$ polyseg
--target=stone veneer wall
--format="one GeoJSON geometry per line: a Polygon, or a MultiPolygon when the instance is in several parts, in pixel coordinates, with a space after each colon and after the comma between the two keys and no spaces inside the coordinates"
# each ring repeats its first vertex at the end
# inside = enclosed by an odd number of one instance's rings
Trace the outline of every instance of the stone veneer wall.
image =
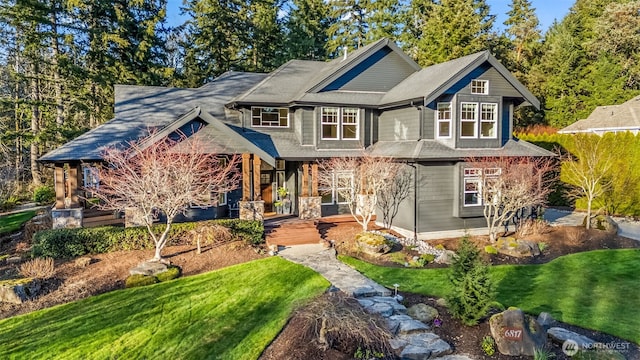
{"type": "Polygon", "coordinates": [[[239,218],[242,220],[255,220],[264,221],[264,201],[239,201],[239,218]]]}
{"type": "Polygon", "coordinates": [[[318,197],[299,197],[299,219],[319,219],[321,216],[321,197],[317,196],[318,197]]]}
{"type": "Polygon", "coordinates": [[[69,228],[78,228],[82,227],[83,215],[83,208],[70,208],[68,209],[52,209],[51,213],[52,221],[52,229],[69,228]]]}

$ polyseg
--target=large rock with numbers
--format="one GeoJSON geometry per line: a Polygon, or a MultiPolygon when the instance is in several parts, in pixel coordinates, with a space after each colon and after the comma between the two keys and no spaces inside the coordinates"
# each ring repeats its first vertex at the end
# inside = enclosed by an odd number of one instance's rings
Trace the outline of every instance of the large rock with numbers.
{"type": "Polygon", "coordinates": [[[498,350],[501,354],[513,356],[534,356],[535,349],[544,347],[547,340],[547,334],[543,327],[532,317],[524,314],[522,310],[515,308],[511,308],[503,312],[495,315],[490,318],[490,327],[491,333],[496,343],[498,350]]]}

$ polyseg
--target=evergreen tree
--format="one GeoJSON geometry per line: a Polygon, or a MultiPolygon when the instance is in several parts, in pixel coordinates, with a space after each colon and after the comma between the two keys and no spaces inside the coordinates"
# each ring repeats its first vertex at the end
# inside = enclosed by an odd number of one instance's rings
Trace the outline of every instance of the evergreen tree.
{"type": "MultiPolygon", "coordinates": [[[[426,5],[428,12],[424,14],[422,19],[415,19],[416,28],[412,31],[418,35],[416,41],[409,42],[408,47],[413,45],[414,49],[409,49],[410,53],[415,54],[415,58],[421,66],[426,66],[447,61],[490,48],[491,32],[495,16],[489,13],[490,9],[484,0],[441,0],[440,2],[426,5]]],[[[421,3],[415,1],[412,5],[420,5],[421,3]]]]}
{"type": "Polygon", "coordinates": [[[245,64],[243,68],[249,71],[264,72],[268,72],[272,71],[284,62],[284,32],[281,22],[278,17],[278,12],[281,6],[281,0],[252,0],[246,13],[249,30],[247,47],[245,47],[245,64]]]}
{"type": "Polygon", "coordinates": [[[326,48],[331,58],[339,55],[343,47],[351,50],[359,48],[367,44],[367,35],[369,31],[369,25],[366,19],[366,13],[368,4],[368,0],[336,0],[331,3],[332,7],[330,14],[336,21],[330,25],[328,31],[329,39],[326,48]]]}
{"type": "Polygon", "coordinates": [[[389,38],[395,41],[399,36],[399,26],[401,15],[400,8],[401,6],[399,0],[370,0],[367,4],[367,10],[369,27],[370,29],[368,35],[367,42],[372,42],[384,38],[389,38]]]}
{"type": "Polygon", "coordinates": [[[289,59],[298,59],[323,60],[327,59],[327,52],[325,48],[328,40],[328,30],[333,21],[329,15],[330,7],[322,0],[292,0],[293,7],[288,16],[286,22],[287,35],[286,36],[286,57],[289,59]]]}
{"type": "Polygon", "coordinates": [[[476,246],[466,236],[461,239],[456,256],[451,266],[450,280],[452,292],[446,297],[449,310],[454,317],[460,319],[464,324],[469,326],[476,325],[478,321],[487,315],[494,300],[494,291],[495,285],[489,276],[488,267],[480,257],[480,253],[476,246]]]}
{"type": "Polygon", "coordinates": [[[513,64],[513,69],[516,76],[522,81],[536,55],[536,49],[540,43],[542,36],[539,27],[539,21],[529,0],[513,0],[509,7],[511,8],[507,14],[509,17],[504,23],[507,27],[505,31],[512,43],[513,47],[510,59],[513,64]]]}

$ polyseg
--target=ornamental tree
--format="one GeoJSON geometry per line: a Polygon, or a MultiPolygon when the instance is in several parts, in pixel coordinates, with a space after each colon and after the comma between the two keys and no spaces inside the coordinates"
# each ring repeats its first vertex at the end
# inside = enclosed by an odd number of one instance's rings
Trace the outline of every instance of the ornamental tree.
{"type": "Polygon", "coordinates": [[[168,240],[169,231],[176,216],[184,212],[191,206],[212,206],[212,199],[217,199],[216,195],[236,189],[240,181],[239,160],[238,155],[228,156],[204,153],[202,140],[195,136],[188,138],[182,133],[151,143],[154,134],[150,133],[148,138],[128,143],[126,148],[122,149],[113,147],[105,150],[102,156],[106,164],[97,170],[101,185],[95,189],[90,189],[101,201],[100,210],[121,210],[132,208],[141,213],[142,219],[155,245],[154,261],[162,261],[161,252],[168,240]],[[167,218],[160,234],[152,228],[154,215],[162,214],[167,218]]]}
{"type": "Polygon", "coordinates": [[[524,211],[539,207],[544,205],[551,190],[550,184],[553,180],[552,170],[556,167],[553,158],[514,157],[500,156],[485,158],[470,158],[466,160],[466,169],[473,169],[473,173],[477,178],[477,184],[485,218],[491,241],[496,241],[498,229],[503,225],[508,224],[515,219],[524,211]]]}
{"type": "Polygon", "coordinates": [[[368,224],[375,213],[380,193],[388,191],[389,187],[404,164],[394,162],[391,158],[364,155],[359,157],[350,157],[332,158],[319,161],[320,172],[318,181],[323,193],[327,194],[335,191],[340,202],[346,204],[355,220],[361,225],[364,231],[368,229],[368,224]]]}

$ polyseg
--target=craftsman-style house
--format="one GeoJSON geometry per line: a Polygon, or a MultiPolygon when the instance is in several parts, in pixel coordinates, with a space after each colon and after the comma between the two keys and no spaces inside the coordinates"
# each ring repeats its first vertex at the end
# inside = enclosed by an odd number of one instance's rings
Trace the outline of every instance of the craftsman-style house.
{"type": "Polygon", "coordinates": [[[518,106],[539,106],[539,101],[488,52],[482,52],[422,69],[391,41],[383,39],[330,62],[291,60],[270,74],[230,72],[197,89],[187,89],[133,86],[115,86],[115,118],[40,158],[56,167],[57,209],[79,208],[78,189],[82,183],[92,185],[91,170],[82,168],[100,161],[102,149],[141,137],[151,128],[158,129],[157,136],[199,125],[201,130],[190,136],[202,136],[211,147],[207,150],[215,153],[242,154],[243,184],[237,191],[212,197],[212,207],[204,209],[192,209],[185,215],[190,218],[243,217],[260,216],[273,210],[274,203],[281,200],[276,190],[285,187],[292,205],[292,213],[304,218],[315,218],[345,211],[335,189],[318,189],[318,159],[367,153],[394,158],[410,167],[414,173],[415,189],[403,204],[393,224],[397,229],[416,234],[484,226],[478,173],[465,165],[464,159],[473,156],[548,156],[549,152],[512,137],[513,111],[518,106]],[[72,185],[62,186],[65,176],[72,185]]]}

